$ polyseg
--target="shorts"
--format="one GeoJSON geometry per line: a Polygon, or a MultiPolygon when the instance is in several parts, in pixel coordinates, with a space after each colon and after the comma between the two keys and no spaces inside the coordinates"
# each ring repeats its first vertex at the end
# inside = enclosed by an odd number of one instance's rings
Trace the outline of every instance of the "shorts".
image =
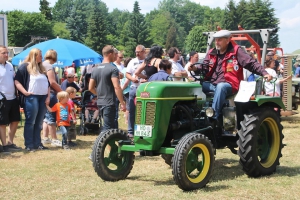
{"type": "Polygon", "coordinates": [[[17,98],[16,98],[12,100],[6,100],[0,110],[0,125],[7,125],[11,123],[12,122],[16,122],[20,121],[20,111],[19,102],[17,98]]]}
{"type": "MultiPolygon", "coordinates": [[[[56,125],[56,112],[50,112],[47,110],[45,115],[44,122],[49,125],[56,125]]],[[[58,102],[57,98],[56,93],[50,93],[50,100],[49,107],[51,107],[51,108],[58,102]]]]}

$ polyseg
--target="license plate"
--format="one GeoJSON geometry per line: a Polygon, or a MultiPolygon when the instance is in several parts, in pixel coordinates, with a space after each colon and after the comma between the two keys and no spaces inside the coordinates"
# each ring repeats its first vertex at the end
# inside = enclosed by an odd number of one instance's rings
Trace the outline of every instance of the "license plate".
{"type": "Polygon", "coordinates": [[[152,137],[152,126],[150,125],[140,125],[136,124],[135,127],[134,137],[135,136],[150,137],[152,137]]]}

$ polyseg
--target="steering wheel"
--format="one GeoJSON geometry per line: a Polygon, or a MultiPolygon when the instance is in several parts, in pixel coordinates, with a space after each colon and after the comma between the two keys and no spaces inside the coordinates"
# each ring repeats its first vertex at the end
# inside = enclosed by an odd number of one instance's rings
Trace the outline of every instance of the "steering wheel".
{"type": "Polygon", "coordinates": [[[205,76],[209,70],[209,65],[202,62],[197,62],[193,64],[189,67],[193,68],[193,66],[197,65],[201,65],[201,66],[200,70],[196,71],[198,72],[197,75],[194,71],[190,71],[190,75],[196,80],[194,81],[200,81],[201,86],[204,80],[205,76]]]}

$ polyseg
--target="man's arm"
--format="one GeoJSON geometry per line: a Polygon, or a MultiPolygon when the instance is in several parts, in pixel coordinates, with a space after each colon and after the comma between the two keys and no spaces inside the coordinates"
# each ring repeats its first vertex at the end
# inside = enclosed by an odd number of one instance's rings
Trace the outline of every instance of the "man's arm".
{"type": "Polygon", "coordinates": [[[96,84],[95,80],[91,78],[89,82],[88,90],[94,94],[97,95],[96,88],[95,89],[96,84]]]}
{"type": "Polygon", "coordinates": [[[115,93],[121,105],[121,109],[122,111],[126,111],[126,106],[124,101],[123,96],[122,90],[119,83],[119,79],[115,77],[113,77],[111,78],[115,91],[115,93]]]}

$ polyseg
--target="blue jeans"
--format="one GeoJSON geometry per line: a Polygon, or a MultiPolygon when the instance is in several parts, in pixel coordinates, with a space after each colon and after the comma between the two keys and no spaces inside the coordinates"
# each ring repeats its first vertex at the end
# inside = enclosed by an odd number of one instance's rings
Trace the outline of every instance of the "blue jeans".
{"type": "Polygon", "coordinates": [[[66,145],[67,143],[68,134],[69,130],[70,127],[66,126],[61,126],[59,127],[62,134],[62,145],[66,145]]]}
{"type": "Polygon", "coordinates": [[[102,119],[103,119],[103,127],[101,131],[107,131],[105,130],[116,128],[115,125],[115,120],[116,110],[115,105],[103,106],[98,105],[102,119]]]}
{"type": "Polygon", "coordinates": [[[128,124],[128,133],[130,134],[134,134],[135,117],[135,114],[136,106],[134,102],[136,95],[136,91],[137,87],[133,86],[131,86],[129,93],[129,114],[128,119],[129,117],[128,124]]]}
{"type": "Polygon", "coordinates": [[[25,97],[24,111],[25,115],[24,136],[25,143],[25,147],[34,148],[36,148],[41,145],[41,136],[42,124],[46,111],[46,107],[45,102],[47,95],[32,95],[25,97]]]}
{"type": "MultiPolygon", "coordinates": [[[[49,112],[47,109],[46,112],[44,122],[48,124],[49,125],[56,125],[56,112],[49,112]]],[[[50,101],[49,105],[51,108],[58,102],[56,93],[50,93],[50,101]]]]}
{"type": "Polygon", "coordinates": [[[226,100],[226,97],[232,94],[232,87],[229,83],[225,82],[218,83],[216,86],[212,84],[209,82],[203,82],[203,92],[205,93],[210,92],[214,92],[214,95],[212,107],[216,113],[214,118],[218,120],[221,115],[222,117],[222,109],[224,104],[226,100]]]}

